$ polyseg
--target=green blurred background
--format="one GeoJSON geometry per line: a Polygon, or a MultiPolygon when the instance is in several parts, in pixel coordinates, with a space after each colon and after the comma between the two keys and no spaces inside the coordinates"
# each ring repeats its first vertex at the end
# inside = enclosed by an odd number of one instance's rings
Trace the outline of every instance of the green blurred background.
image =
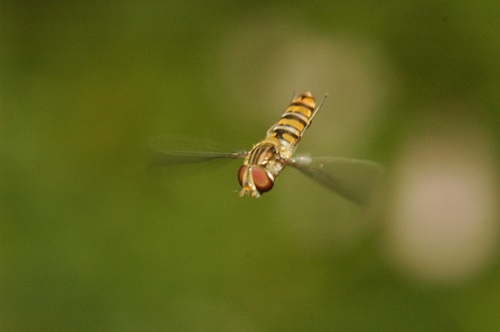
{"type": "Polygon", "coordinates": [[[500,329],[500,263],[498,245],[498,154],[500,130],[500,3],[496,1],[271,1],[265,2],[217,1],[124,1],[120,2],[8,1],[1,2],[0,145],[1,170],[0,241],[0,328],[4,331],[496,331],[500,329]],[[219,141],[230,147],[250,148],[281,115],[293,94],[310,89],[318,99],[328,91],[328,100],[298,149],[321,155],[340,155],[377,160],[388,167],[388,180],[369,209],[361,209],[291,170],[284,171],[273,191],[256,200],[236,195],[238,162],[177,166],[150,172],[147,140],[158,135],[193,137],[194,142],[219,141]]]}

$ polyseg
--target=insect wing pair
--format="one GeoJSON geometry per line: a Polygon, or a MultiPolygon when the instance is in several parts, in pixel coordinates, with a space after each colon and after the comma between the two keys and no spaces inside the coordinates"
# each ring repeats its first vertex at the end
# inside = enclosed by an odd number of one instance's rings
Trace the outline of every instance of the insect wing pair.
{"type": "Polygon", "coordinates": [[[242,188],[240,192],[240,196],[247,194],[252,197],[258,197],[265,192],[271,190],[277,177],[286,166],[290,166],[344,197],[359,204],[364,204],[369,200],[373,190],[383,172],[383,168],[377,163],[372,161],[329,156],[324,157],[292,156],[299,141],[321,107],[322,103],[316,109],[313,97],[308,91],[294,99],[278,122],[269,129],[264,140],[258,143],[249,151],[220,149],[217,144],[195,144],[191,141],[180,139],[166,141],[155,140],[151,146],[161,154],[154,164],[159,165],[169,165],[199,162],[221,159],[245,159],[238,172],[238,179],[242,188]]]}

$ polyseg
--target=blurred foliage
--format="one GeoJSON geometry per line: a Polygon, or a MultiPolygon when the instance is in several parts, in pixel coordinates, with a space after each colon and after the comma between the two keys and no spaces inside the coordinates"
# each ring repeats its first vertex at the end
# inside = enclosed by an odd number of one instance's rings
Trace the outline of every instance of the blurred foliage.
{"type": "Polygon", "coordinates": [[[122,2],[5,1],[1,2],[0,95],[1,220],[0,239],[0,329],[7,331],[165,331],[339,330],[344,331],[497,331],[500,327],[500,277],[497,257],[483,273],[462,283],[431,285],[400,273],[386,261],[380,247],[385,222],[291,172],[282,175],[273,191],[256,200],[236,196],[238,163],[232,161],[213,167],[203,165],[179,166],[153,172],[147,170],[150,157],[146,142],[155,135],[182,135],[207,138],[249,148],[281,114],[294,91],[311,90],[318,96],[327,91],[332,96],[307,135],[306,148],[333,154],[350,151],[353,156],[372,158],[390,166],[405,137],[424,125],[426,105],[450,105],[437,122],[463,118],[487,132],[497,150],[500,131],[500,30],[498,1],[317,1],[305,2],[162,1],[122,2]],[[330,124],[348,128],[338,140],[330,124]],[[364,100],[358,113],[349,106],[364,100]]]}

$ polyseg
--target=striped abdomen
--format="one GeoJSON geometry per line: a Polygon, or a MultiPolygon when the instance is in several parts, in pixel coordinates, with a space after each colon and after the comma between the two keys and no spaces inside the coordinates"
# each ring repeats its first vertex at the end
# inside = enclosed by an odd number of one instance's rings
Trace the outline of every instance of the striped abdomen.
{"type": "Polygon", "coordinates": [[[281,144],[287,145],[293,149],[298,143],[304,132],[310,124],[317,110],[315,110],[315,102],[314,98],[310,92],[305,92],[295,98],[277,123],[270,128],[267,133],[267,138],[277,138],[281,144]]]}

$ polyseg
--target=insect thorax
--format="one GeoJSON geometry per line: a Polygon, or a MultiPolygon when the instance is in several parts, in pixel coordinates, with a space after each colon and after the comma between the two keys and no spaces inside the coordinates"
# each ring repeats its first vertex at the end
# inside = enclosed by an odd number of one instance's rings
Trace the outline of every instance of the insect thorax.
{"type": "Polygon", "coordinates": [[[274,137],[267,138],[253,147],[244,163],[245,165],[252,166],[256,165],[265,167],[270,172],[274,178],[282,171],[286,164],[286,162],[291,156],[290,148],[287,146],[282,144],[279,140],[274,137]]]}

